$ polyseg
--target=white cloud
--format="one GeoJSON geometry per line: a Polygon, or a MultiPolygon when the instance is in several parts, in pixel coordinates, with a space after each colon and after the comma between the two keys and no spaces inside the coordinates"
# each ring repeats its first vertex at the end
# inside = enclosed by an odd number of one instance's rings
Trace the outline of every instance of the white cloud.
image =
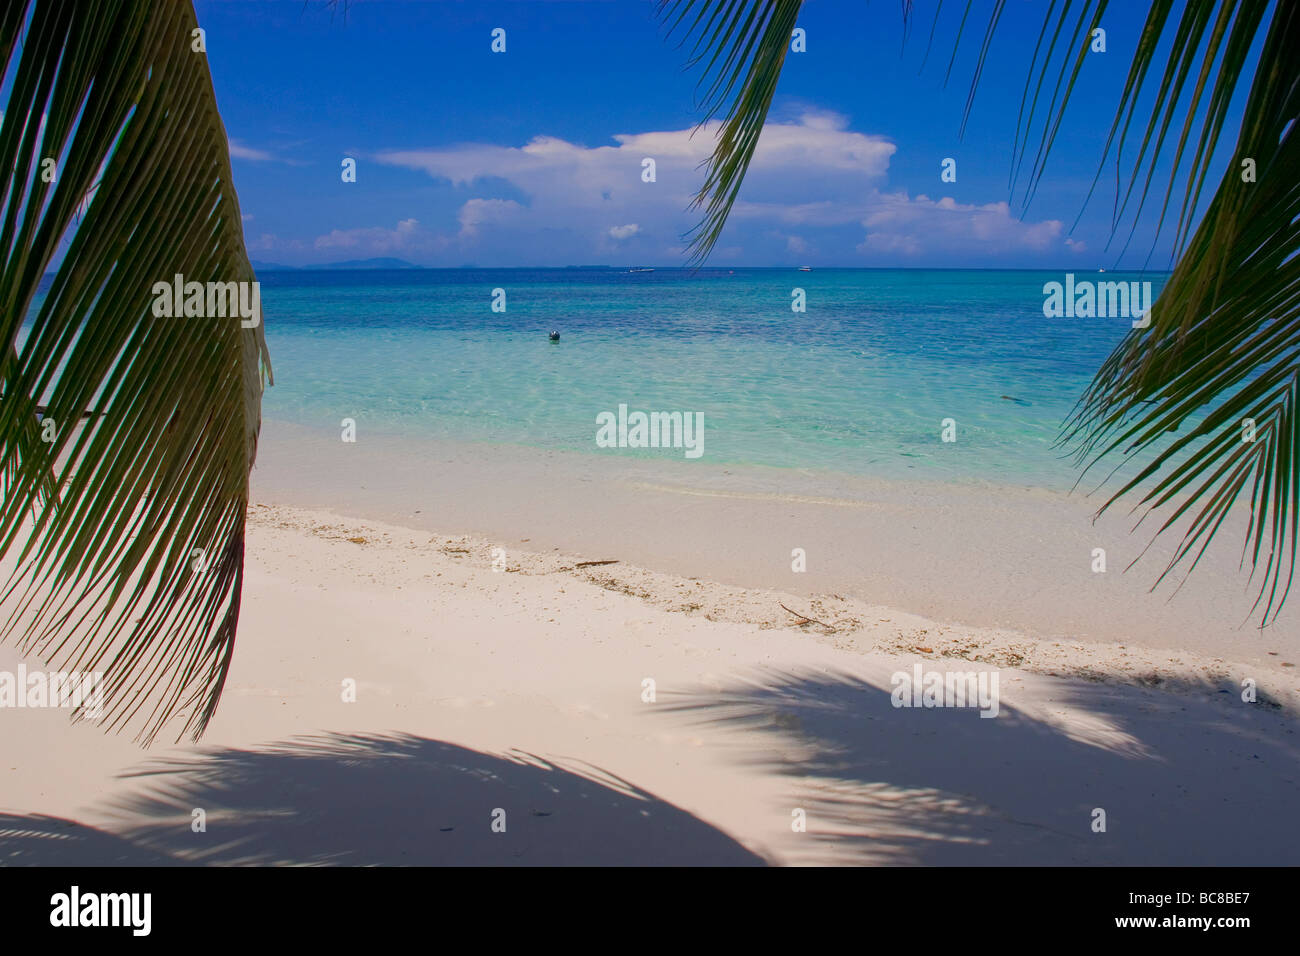
{"type": "MultiPolygon", "coordinates": [[[[378,163],[421,171],[468,194],[446,226],[432,230],[409,218],[389,227],[335,230],[313,241],[315,250],[348,250],[351,255],[402,255],[427,262],[442,255],[449,264],[468,251],[482,264],[560,264],[620,259],[633,237],[671,262],[682,255],[682,239],[699,221],[699,211],[688,208],[705,175],[701,165],[712,153],[719,124],[713,122],[702,128],[619,134],[611,145],[587,146],[541,135],[521,146],[482,144],[386,151],[371,158],[378,163]],[[642,181],[642,159],[655,159],[656,181],[642,181]]],[[[764,262],[783,257],[869,261],[955,253],[988,258],[1060,248],[1062,224],[1056,220],[1021,222],[1004,202],[977,205],[888,190],[889,165],[897,147],[885,137],[854,132],[841,114],[805,108],[790,120],[767,123],[716,258],[764,262]]]]}
{"type": "MultiPolygon", "coordinates": [[[[600,203],[605,192],[633,197],[642,186],[689,197],[703,180],[699,165],[711,154],[720,123],[713,121],[702,128],[614,135],[617,146],[584,147],[552,136],[538,136],[522,147],[469,144],[450,148],[383,152],[374,157],[382,163],[420,170],[460,186],[470,186],[488,177],[505,179],[530,193],[546,191],[580,199],[584,205],[600,203]],[[656,159],[656,183],[641,182],[641,160],[646,157],[656,159]]],[[[896,147],[885,138],[847,131],[843,116],[808,113],[793,123],[766,125],[746,180],[772,172],[794,173],[811,171],[847,173],[859,179],[884,176],[896,147]]]]}
{"type": "MultiPolygon", "coordinates": [[[[427,228],[415,218],[402,219],[393,227],[366,227],[350,229],[336,229],[314,239],[311,244],[312,249],[333,253],[347,253],[349,257],[366,258],[381,256],[398,256],[425,259],[458,246],[469,246],[476,240],[483,225],[505,223],[525,207],[511,200],[487,199],[471,199],[462,205],[458,213],[459,231],[453,235],[439,233],[427,228]]],[[[249,248],[269,252],[276,241],[274,236],[263,236],[249,248]]]]}
{"type": "Polygon", "coordinates": [[[1026,223],[1011,215],[1007,202],[972,205],[958,203],[950,197],[933,200],[922,194],[910,199],[904,192],[878,195],[875,207],[861,220],[868,233],[857,249],[861,252],[896,252],[914,256],[920,253],[971,252],[1016,249],[1035,251],[1047,250],[1059,239],[1062,229],[1060,220],[1046,220],[1035,223],[1026,223]]]}
{"type": "Polygon", "coordinates": [[[334,230],[315,239],[313,245],[316,250],[347,253],[352,257],[362,258],[393,255],[401,255],[421,257],[436,253],[446,248],[449,243],[448,238],[434,233],[426,229],[413,217],[397,222],[395,228],[373,227],[344,230],[334,230]]]}
{"type": "MultiPolygon", "coordinates": [[[[281,154],[249,146],[236,139],[228,139],[229,154],[233,158],[256,162],[273,162],[295,167],[309,165],[303,161],[287,157],[281,154]]],[[[302,142],[286,144],[286,148],[292,148],[303,145],[302,142]]]]}
{"type": "Polygon", "coordinates": [[[277,158],[268,152],[241,144],[238,140],[232,139],[229,142],[229,151],[232,158],[261,162],[273,161],[277,158]]]}
{"type": "Polygon", "coordinates": [[[490,199],[471,199],[462,206],[458,215],[460,226],[460,237],[465,239],[476,238],[480,226],[486,224],[498,224],[508,222],[525,207],[512,200],[490,199]]]}
{"type": "MultiPolygon", "coordinates": [[[[572,241],[598,234],[606,242],[638,235],[673,244],[696,223],[696,215],[687,208],[704,179],[700,165],[712,152],[719,123],[711,123],[702,128],[622,134],[612,137],[616,145],[589,147],[542,135],[519,147],[473,144],[437,149],[388,151],[373,157],[380,163],[418,170],[467,190],[483,191],[504,181],[527,197],[527,206],[512,202],[510,218],[477,221],[476,226],[509,226],[492,232],[494,240],[527,250],[545,233],[548,249],[555,245],[558,233],[568,232],[572,241]],[[655,159],[656,181],[642,181],[642,159],[655,159]]],[[[849,131],[843,116],[809,111],[793,122],[767,124],[744,185],[747,196],[788,198],[792,189],[823,197],[828,189],[862,189],[865,183],[884,178],[896,146],[884,138],[849,131]]],[[[476,237],[487,228],[470,230],[476,237]]]]}
{"type": "Polygon", "coordinates": [[[736,220],[746,219],[762,221],[772,221],[787,225],[820,227],[856,223],[869,213],[871,207],[860,199],[853,202],[821,201],[802,203],[752,202],[740,200],[733,206],[731,217],[736,220]]]}

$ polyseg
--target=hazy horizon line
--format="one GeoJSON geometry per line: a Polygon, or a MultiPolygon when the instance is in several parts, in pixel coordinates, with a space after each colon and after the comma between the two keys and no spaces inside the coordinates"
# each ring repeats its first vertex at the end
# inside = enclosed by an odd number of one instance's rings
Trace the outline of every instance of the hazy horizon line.
{"type": "MultiPolygon", "coordinates": [[[[799,271],[802,267],[793,265],[671,266],[607,265],[603,264],[554,266],[548,265],[483,266],[475,265],[449,266],[423,266],[414,264],[396,267],[360,267],[329,264],[294,266],[279,264],[267,264],[253,267],[260,272],[290,271],[295,272],[320,271],[353,272],[472,271],[591,271],[644,269],[687,272],[748,270],[777,271],[799,271]]],[[[1073,272],[1086,274],[1107,273],[1172,273],[1170,269],[1144,269],[1131,267],[1096,270],[1077,267],[1009,266],[988,267],[956,266],[816,266],[808,268],[812,271],[886,271],[1041,272],[1052,273],[1073,272]]]]}

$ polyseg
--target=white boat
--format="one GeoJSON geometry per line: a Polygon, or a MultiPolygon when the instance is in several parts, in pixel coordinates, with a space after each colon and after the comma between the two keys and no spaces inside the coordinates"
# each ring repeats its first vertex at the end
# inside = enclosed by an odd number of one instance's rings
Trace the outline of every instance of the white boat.
{"type": "Polygon", "coordinates": [[[635,273],[647,273],[655,271],[654,268],[637,267],[639,268],[633,268],[628,270],[628,274],[635,273]]]}
{"type": "Polygon", "coordinates": [[[805,272],[810,272],[812,271],[811,267],[807,266],[798,267],[798,271],[805,272]]]}

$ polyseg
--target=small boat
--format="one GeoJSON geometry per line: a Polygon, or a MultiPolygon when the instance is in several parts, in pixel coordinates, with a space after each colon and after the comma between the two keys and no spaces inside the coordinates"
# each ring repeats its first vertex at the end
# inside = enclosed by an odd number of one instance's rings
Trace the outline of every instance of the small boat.
{"type": "Polygon", "coordinates": [[[798,271],[803,272],[811,272],[812,268],[808,266],[802,266],[798,268],[798,271]]]}
{"type": "Polygon", "coordinates": [[[655,271],[654,268],[637,267],[628,270],[628,274],[637,273],[647,273],[655,271]]]}

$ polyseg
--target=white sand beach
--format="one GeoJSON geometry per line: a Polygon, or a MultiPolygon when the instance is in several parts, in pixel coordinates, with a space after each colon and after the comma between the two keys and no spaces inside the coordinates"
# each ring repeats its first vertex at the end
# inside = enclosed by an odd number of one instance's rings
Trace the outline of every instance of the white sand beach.
{"type": "MultiPolygon", "coordinates": [[[[927,486],[824,487],[831,478],[699,470],[666,478],[650,464],[514,455],[490,447],[445,449],[443,458],[317,441],[273,423],[254,477],[242,619],[233,668],[216,718],[200,745],[140,747],[52,709],[8,709],[0,749],[0,863],[564,864],[1296,864],[1300,859],[1293,805],[1300,778],[1294,614],[1266,631],[1239,626],[1249,605],[1229,547],[1175,599],[1146,591],[1162,564],[1120,571],[1146,538],[1126,536],[1127,524],[1090,525],[1088,504],[1042,492],[927,486]],[[975,707],[894,707],[893,674],[934,671],[997,674],[998,716],[986,720],[975,707]],[[1092,543],[1112,549],[1106,575],[1088,570],[1092,543]],[[806,549],[808,572],[790,572],[791,548],[806,549]],[[1258,686],[1254,703],[1241,700],[1244,679],[1258,686]],[[190,826],[201,808],[206,831],[190,826]]],[[[22,660],[6,646],[0,671],[22,660]]]]}

